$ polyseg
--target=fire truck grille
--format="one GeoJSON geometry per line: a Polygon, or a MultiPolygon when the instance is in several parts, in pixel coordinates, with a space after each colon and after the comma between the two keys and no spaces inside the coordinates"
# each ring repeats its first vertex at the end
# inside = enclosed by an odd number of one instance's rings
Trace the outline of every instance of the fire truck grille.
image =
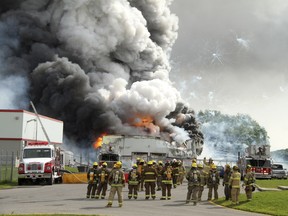
{"type": "Polygon", "coordinates": [[[39,170],[40,166],[42,170],[42,166],[39,164],[31,164],[31,171],[35,171],[39,170]]]}

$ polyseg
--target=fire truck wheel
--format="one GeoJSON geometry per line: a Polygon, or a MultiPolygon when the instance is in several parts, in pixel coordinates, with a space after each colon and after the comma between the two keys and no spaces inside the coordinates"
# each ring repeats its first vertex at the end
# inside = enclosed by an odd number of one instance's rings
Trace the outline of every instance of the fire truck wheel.
{"type": "Polygon", "coordinates": [[[18,179],[18,184],[19,186],[23,185],[24,181],[23,179],[18,179]]]}
{"type": "Polygon", "coordinates": [[[46,180],[48,185],[53,185],[53,181],[54,181],[52,174],[51,174],[50,178],[49,178],[46,180]]]}

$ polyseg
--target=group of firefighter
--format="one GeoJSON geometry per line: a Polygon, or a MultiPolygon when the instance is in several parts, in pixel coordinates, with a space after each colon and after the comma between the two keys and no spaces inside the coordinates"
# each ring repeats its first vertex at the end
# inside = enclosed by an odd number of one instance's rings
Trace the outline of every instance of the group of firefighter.
{"type": "MultiPolygon", "coordinates": [[[[128,199],[138,199],[138,191],[145,191],[145,199],[156,199],[156,191],[161,191],[162,193],[160,200],[170,200],[172,195],[171,193],[172,189],[183,183],[184,177],[188,182],[188,189],[186,199],[186,203],[192,202],[195,206],[201,199],[204,188],[207,184],[208,190],[208,200],[212,200],[212,195],[214,191],[214,199],[218,200],[218,187],[220,184],[220,176],[216,166],[211,158],[207,162],[205,157],[203,163],[197,163],[196,159],[192,160],[191,167],[187,172],[182,161],[174,159],[171,161],[167,161],[164,163],[161,161],[144,161],[143,159],[137,158],[136,162],[132,167],[128,174],[128,178],[125,180],[125,176],[122,168],[122,164],[120,161],[116,162],[111,170],[107,168],[107,163],[105,162],[98,165],[97,161],[93,163],[93,167],[88,170],[87,175],[88,182],[87,191],[87,198],[105,199],[107,189],[110,184],[110,193],[108,197],[108,203],[106,207],[111,207],[115,195],[117,192],[119,208],[123,206],[122,188],[125,187],[125,183],[127,180],[128,186],[128,199]]],[[[231,170],[230,164],[226,164],[222,183],[224,187],[224,191],[226,200],[231,200],[233,204],[238,204],[241,184],[241,176],[238,167],[234,165],[231,170]]],[[[254,175],[251,171],[251,166],[248,165],[242,186],[246,188],[245,189],[247,200],[251,200],[255,181],[254,175]]]]}

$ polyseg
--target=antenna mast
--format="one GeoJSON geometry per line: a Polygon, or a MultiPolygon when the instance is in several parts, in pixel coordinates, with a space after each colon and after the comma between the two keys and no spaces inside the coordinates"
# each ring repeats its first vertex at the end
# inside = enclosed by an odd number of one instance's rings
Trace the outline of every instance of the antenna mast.
{"type": "Polygon", "coordinates": [[[35,113],[37,118],[40,123],[42,129],[47,140],[49,144],[51,144],[50,140],[46,131],[39,116],[37,111],[32,101],[30,101],[30,103],[35,113]]]}

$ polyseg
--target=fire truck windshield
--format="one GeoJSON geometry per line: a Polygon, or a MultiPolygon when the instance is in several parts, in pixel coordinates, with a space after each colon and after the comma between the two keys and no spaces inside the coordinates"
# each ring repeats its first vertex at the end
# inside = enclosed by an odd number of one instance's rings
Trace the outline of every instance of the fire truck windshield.
{"type": "Polygon", "coordinates": [[[40,148],[42,149],[24,149],[23,156],[23,158],[50,158],[51,156],[51,149],[46,149],[40,148]]]}

